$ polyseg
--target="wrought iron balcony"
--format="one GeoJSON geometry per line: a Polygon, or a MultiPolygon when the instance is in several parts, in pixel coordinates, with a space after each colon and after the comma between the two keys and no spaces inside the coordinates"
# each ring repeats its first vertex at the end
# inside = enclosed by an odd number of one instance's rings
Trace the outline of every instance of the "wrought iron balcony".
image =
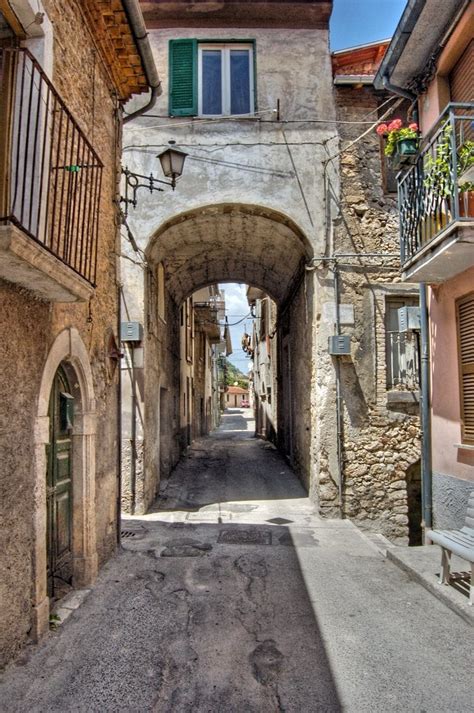
{"type": "Polygon", "coordinates": [[[401,260],[404,277],[413,281],[440,282],[454,276],[474,264],[474,103],[451,103],[446,109],[435,126],[423,142],[416,163],[407,171],[398,175],[398,190],[401,242],[401,260]]]}
{"type": "Polygon", "coordinates": [[[63,301],[86,299],[95,284],[96,272],[102,168],[102,163],[78,124],[34,57],[24,48],[2,48],[0,55],[0,276],[35,290],[49,299],[63,301]]]}

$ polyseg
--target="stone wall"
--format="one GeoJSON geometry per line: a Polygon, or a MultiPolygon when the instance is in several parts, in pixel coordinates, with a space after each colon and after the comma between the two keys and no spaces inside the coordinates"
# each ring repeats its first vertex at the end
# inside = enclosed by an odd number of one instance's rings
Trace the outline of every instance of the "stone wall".
{"type": "MultiPolygon", "coordinates": [[[[386,371],[386,332],[385,321],[386,299],[391,296],[417,296],[417,285],[400,284],[396,195],[384,192],[382,172],[383,161],[378,137],[373,132],[340,156],[341,188],[337,215],[334,224],[332,249],[334,253],[358,253],[361,257],[340,258],[337,262],[322,261],[316,271],[318,286],[318,356],[316,368],[317,426],[314,440],[317,452],[319,488],[314,493],[322,513],[332,515],[342,512],[364,527],[376,530],[395,540],[407,541],[409,518],[412,522],[417,505],[410,496],[417,488],[408,484],[420,458],[419,426],[417,393],[403,390],[403,394],[388,394],[386,371]],[[339,360],[343,415],[342,438],[342,502],[339,501],[335,377],[338,366],[328,354],[327,339],[334,331],[335,282],[334,271],[337,266],[341,308],[341,332],[351,337],[351,357],[339,360]],[[380,257],[363,257],[364,253],[379,253],[380,257]]],[[[359,89],[340,87],[335,90],[338,118],[347,121],[364,120],[369,112],[376,119],[378,105],[384,97],[378,97],[370,87],[359,89]]],[[[340,126],[341,149],[359,135],[367,125],[340,126]]]]}
{"type": "Polygon", "coordinates": [[[108,358],[109,339],[113,333],[117,340],[117,226],[114,200],[116,193],[116,169],[120,149],[115,97],[106,70],[97,54],[93,39],[83,19],[78,3],[61,0],[45,0],[44,5],[54,28],[54,84],[104,164],[102,195],[100,214],[97,287],[89,304],[53,304],[39,301],[33,294],[6,283],[0,284],[0,326],[4,338],[0,345],[2,395],[0,410],[1,457],[0,465],[2,540],[0,562],[2,613],[0,628],[1,662],[9,660],[22,645],[32,631],[33,545],[33,519],[35,488],[33,465],[34,431],[40,381],[49,350],[58,334],[65,329],[75,327],[87,349],[92,367],[97,412],[97,436],[98,444],[96,466],[96,528],[98,560],[103,563],[114,550],[116,541],[117,503],[117,469],[118,375],[116,363],[108,358]]]}

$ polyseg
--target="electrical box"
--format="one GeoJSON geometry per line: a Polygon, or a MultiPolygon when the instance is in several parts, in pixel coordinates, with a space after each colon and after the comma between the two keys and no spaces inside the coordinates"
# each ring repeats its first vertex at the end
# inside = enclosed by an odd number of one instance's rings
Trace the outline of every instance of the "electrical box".
{"type": "Polygon", "coordinates": [[[335,335],[329,337],[328,344],[328,350],[330,355],[337,356],[350,356],[351,352],[350,345],[350,337],[347,335],[335,335]]]}
{"type": "Polygon", "coordinates": [[[143,327],[141,323],[137,322],[121,322],[121,342],[141,342],[143,339],[143,327]]]}
{"type": "Polygon", "coordinates": [[[413,331],[418,331],[421,329],[420,308],[416,306],[405,306],[398,309],[398,316],[399,332],[405,333],[413,331]]]}

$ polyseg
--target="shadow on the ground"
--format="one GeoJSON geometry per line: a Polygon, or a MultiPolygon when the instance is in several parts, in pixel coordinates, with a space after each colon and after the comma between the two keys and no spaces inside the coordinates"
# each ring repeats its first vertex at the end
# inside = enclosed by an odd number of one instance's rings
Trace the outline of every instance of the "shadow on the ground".
{"type": "MultiPolygon", "coordinates": [[[[125,541],[120,553],[101,573],[92,593],[56,635],[41,643],[20,666],[11,668],[0,684],[3,713],[83,710],[100,711],[155,711],[173,713],[221,711],[254,713],[280,711],[321,711],[339,713],[342,709],[323,638],[305,583],[292,535],[286,527],[174,524],[136,519],[133,525],[145,531],[142,537],[125,541]],[[58,660],[65,663],[58,675],[58,660]]],[[[318,546],[315,540],[306,546],[318,546]]]]}
{"type": "MultiPolygon", "coordinates": [[[[125,541],[125,549],[146,552],[155,558],[147,577],[153,583],[152,569],[160,572],[159,597],[169,597],[165,585],[175,595],[185,583],[190,626],[188,648],[197,662],[185,687],[175,680],[171,689],[165,687],[158,699],[174,702],[169,711],[184,710],[189,696],[195,711],[221,710],[272,711],[321,711],[338,713],[342,708],[315,610],[308,593],[297,549],[319,547],[319,542],[312,532],[295,532],[282,525],[216,524],[181,522],[172,523],[136,518],[131,526],[147,531],[145,539],[125,541]]],[[[183,645],[182,632],[166,640],[170,650],[183,645]]]]}

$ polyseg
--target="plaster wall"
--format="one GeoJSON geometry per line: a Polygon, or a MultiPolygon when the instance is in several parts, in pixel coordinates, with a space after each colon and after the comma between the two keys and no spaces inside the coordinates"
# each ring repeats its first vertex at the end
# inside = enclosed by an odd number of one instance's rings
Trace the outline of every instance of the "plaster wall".
{"type": "Polygon", "coordinates": [[[460,416],[460,396],[456,320],[456,300],[472,291],[474,286],[474,268],[472,268],[431,290],[429,307],[431,339],[432,431],[432,463],[434,472],[474,483],[474,449],[462,446],[460,416]]]}
{"type": "MultiPolygon", "coordinates": [[[[102,198],[100,217],[98,264],[98,284],[90,304],[53,304],[38,300],[32,293],[5,282],[0,283],[0,326],[5,337],[0,346],[0,368],[2,391],[0,407],[0,518],[1,522],[0,571],[2,614],[0,622],[0,664],[13,657],[29,636],[43,633],[35,630],[33,552],[35,492],[40,485],[34,482],[34,421],[37,414],[39,389],[48,354],[58,334],[67,328],[74,327],[85,345],[91,362],[96,403],[98,449],[96,454],[95,523],[98,559],[102,564],[115,549],[117,514],[117,395],[118,375],[115,361],[108,359],[109,339],[113,333],[118,340],[116,321],[118,288],[116,277],[117,225],[113,200],[116,192],[116,163],[119,152],[117,127],[114,116],[116,102],[106,69],[97,59],[95,44],[83,20],[78,4],[57,0],[45,0],[43,4],[54,30],[54,84],[104,163],[102,198]]],[[[47,611],[41,625],[48,626],[47,611]]]]}
{"type": "Polygon", "coordinates": [[[450,100],[449,74],[469,43],[472,39],[474,27],[474,8],[472,4],[468,4],[442,51],[437,61],[437,70],[435,75],[428,84],[426,91],[419,99],[420,115],[420,127],[423,134],[427,133],[435,124],[439,116],[450,100]]]}
{"type": "Polygon", "coordinates": [[[335,138],[333,126],[323,122],[334,118],[330,61],[327,32],[322,30],[291,30],[291,40],[288,31],[264,29],[202,29],[177,28],[173,30],[151,30],[149,36],[158,70],[163,84],[163,94],[156,106],[155,117],[143,117],[125,126],[124,163],[137,172],[145,174],[160,170],[155,155],[167,147],[169,139],[176,141],[178,147],[189,153],[183,176],[179,181],[177,190],[158,199],[143,197],[138,208],[131,213],[130,221],[141,244],[146,246],[152,233],[169,218],[188,210],[214,203],[238,203],[265,206],[284,213],[296,222],[316,248],[324,234],[324,197],[319,187],[322,180],[322,160],[325,154],[324,142],[335,138]],[[232,39],[252,39],[256,40],[257,117],[235,121],[227,119],[212,122],[189,118],[168,118],[168,40],[186,37],[232,39]],[[280,119],[299,122],[285,125],[276,121],[275,111],[280,98],[280,119]],[[317,120],[322,123],[306,124],[305,120],[317,120]],[[303,190],[304,198],[298,184],[298,177],[303,190]]]}

